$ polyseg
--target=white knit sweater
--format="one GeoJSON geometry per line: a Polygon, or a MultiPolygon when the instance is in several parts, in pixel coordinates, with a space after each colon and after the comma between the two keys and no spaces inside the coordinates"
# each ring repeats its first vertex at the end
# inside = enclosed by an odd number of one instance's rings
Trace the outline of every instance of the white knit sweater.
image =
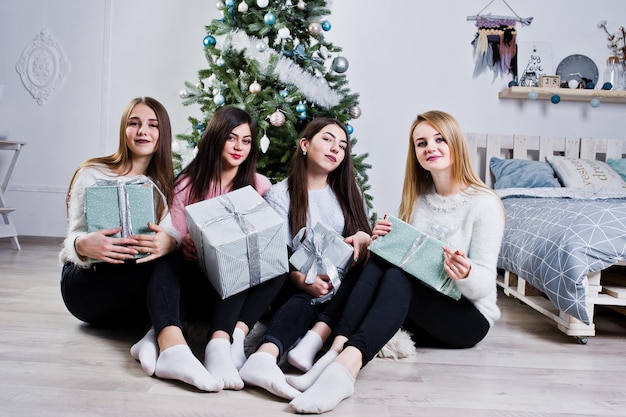
{"type": "Polygon", "coordinates": [[[415,227],[440,239],[452,250],[460,250],[466,253],[471,262],[471,269],[468,278],[456,281],[457,286],[465,297],[470,299],[491,325],[500,317],[500,311],[496,303],[497,293],[497,261],[504,230],[505,216],[501,202],[495,194],[472,187],[464,192],[451,196],[443,197],[433,192],[419,198],[414,208],[411,223],[415,227]]]}

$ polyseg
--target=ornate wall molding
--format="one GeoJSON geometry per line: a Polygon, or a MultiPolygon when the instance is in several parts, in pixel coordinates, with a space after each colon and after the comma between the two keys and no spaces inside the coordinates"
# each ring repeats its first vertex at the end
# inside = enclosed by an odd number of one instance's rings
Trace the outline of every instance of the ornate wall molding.
{"type": "Polygon", "coordinates": [[[66,59],[63,50],[53,37],[50,35],[46,29],[43,29],[24,50],[16,64],[16,70],[20,74],[22,83],[39,105],[43,105],[59,88],[70,70],[70,64],[66,59]]]}

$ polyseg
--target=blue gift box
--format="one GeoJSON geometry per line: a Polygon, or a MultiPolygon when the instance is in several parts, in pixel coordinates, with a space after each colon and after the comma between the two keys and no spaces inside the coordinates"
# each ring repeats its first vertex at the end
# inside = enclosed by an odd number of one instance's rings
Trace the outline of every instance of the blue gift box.
{"type": "MultiPolygon", "coordinates": [[[[152,183],[139,179],[126,182],[114,180],[100,180],[94,185],[85,188],[85,210],[87,225],[87,233],[103,229],[113,229],[121,226],[123,230],[112,237],[127,237],[137,234],[149,234],[153,233],[147,226],[148,222],[155,223],[155,206],[154,187],[152,183]]],[[[143,253],[138,253],[135,257],[136,259],[147,255],[143,253]]]]}
{"type": "Polygon", "coordinates": [[[387,220],[392,223],[392,231],[385,236],[381,236],[374,240],[369,248],[371,252],[383,258],[438,291],[456,300],[460,299],[462,293],[445,271],[443,266],[444,256],[442,247],[446,245],[441,241],[420,231],[411,225],[393,216],[388,216],[387,220]]]}

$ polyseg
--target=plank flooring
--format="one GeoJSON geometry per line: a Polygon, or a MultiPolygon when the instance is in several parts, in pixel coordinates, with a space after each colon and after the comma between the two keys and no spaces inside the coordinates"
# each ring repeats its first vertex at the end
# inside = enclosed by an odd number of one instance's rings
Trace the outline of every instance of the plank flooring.
{"type": "MultiPolygon", "coordinates": [[[[364,368],[356,383],[355,394],[327,415],[372,417],[403,416],[504,416],[509,417],[626,416],[626,317],[607,309],[598,309],[596,322],[597,334],[584,346],[559,331],[552,321],[499,292],[499,302],[503,314],[486,339],[475,348],[463,350],[419,349],[414,357],[398,360],[377,358],[364,368]]],[[[132,330],[114,332],[95,329],[78,321],[65,310],[59,291],[60,266],[56,263],[60,242],[54,239],[21,238],[22,251],[13,251],[8,240],[0,240],[0,416],[268,416],[292,415],[286,402],[255,388],[246,388],[240,392],[201,393],[184,384],[147,376],[129,354],[129,347],[143,334],[132,330]]]]}

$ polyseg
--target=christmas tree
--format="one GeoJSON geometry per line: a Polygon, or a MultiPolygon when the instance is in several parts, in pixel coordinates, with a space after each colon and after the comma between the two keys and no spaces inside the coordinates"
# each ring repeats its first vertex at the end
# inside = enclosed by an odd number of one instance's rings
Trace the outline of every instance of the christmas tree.
{"type": "MultiPolygon", "coordinates": [[[[191,133],[176,135],[193,149],[200,139],[207,122],[221,105],[233,105],[246,110],[257,120],[259,127],[259,143],[261,151],[257,166],[258,171],[276,182],[285,177],[289,159],[296,148],[299,135],[309,120],[322,116],[331,117],[347,124],[352,150],[357,142],[349,121],[361,115],[357,94],[350,91],[345,73],[348,68],[348,60],[340,55],[341,49],[326,40],[325,33],[331,30],[331,22],[326,18],[330,13],[325,0],[219,0],[216,7],[222,11],[222,18],[213,20],[206,28],[207,34],[203,40],[208,68],[198,70],[198,82],[185,82],[185,89],[180,92],[184,105],[200,104],[202,120],[190,116],[191,133]]],[[[367,171],[371,166],[364,161],[368,154],[353,154],[357,178],[371,208],[371,197],[367,192],[369,188],[367,171]]],[[[182,167],[182,159],[177,152],[177,169],[182,167]]]]}

